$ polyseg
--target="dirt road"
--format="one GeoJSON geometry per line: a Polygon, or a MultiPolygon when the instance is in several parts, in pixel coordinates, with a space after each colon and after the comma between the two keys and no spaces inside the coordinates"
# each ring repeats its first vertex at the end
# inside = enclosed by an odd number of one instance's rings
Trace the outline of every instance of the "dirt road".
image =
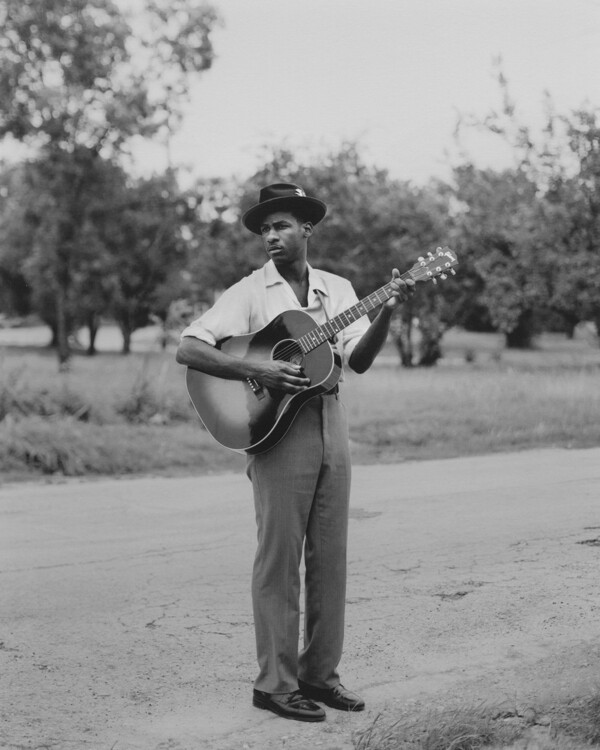
{"type": "Polygon", "coordinates": [[[596,686],[600,657],[600,449],[577,451],[549,450],[429,462],[355,468],[352,507],[346,649],[340,669],[344,683],[364,695],[369,709],[356,717],[329,710],[326,723],[312,726],[279,719],[249,705],[255,668],[249,585],[254,543],[254,520],[248,480],[240,475],[12,485],[0,487],[0,570],[2,594],[0,646],[1,748],[52,748],[82,750],[312,749],[341,750],[352,747],[352,732],[368,726],[378,714],[428,703],[437,706],[458,700],[469,706],[481,700],[527,703],[575,695],[596,686]]]}

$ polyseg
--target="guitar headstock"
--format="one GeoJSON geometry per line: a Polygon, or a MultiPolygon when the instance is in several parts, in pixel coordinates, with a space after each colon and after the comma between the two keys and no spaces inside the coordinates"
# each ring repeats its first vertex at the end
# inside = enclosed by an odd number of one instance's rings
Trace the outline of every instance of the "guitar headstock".
{"type": "Polygon", "coordinates": [[[437,284],[437,277],[443,279],[447,278],[448,273],[455,275],[454,267],[459,263],[454,252],[449,247],[445,246],[436,248],[436,253],[429,252],[426,257],[420,257],[407,273],[415,282],[431,280],[437,284]]]}

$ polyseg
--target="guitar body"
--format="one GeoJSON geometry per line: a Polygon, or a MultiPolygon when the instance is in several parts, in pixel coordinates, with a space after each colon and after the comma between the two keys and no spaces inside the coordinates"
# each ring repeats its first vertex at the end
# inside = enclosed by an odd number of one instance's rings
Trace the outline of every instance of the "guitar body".
{"type": "MultiPolygon", "coordinates": [[[[341,374],[341,358],[328,342],[331,337],[365,315],[375,310],[396,293],[393,280],[322,325],[317,325],[309,314],[300,310],[289,310],[279,315],[259,332],[228,338],[217,344],[222,351],[238,358],[261,361],[270,359],[288,361],[301,366],[311,385],[303,391],[292,395],[279,390],[265,388],[254,379],[230,380],[210,375],[188,367],[186,377],[188,393],[199,416],[210,434],[223,445],[233,450],[256,454],[269,450],[283,438],[301,407],[310,399],[329,391],[336,385],[341,374]]],[[[427,258],[422,257],[400,277],[414,282],[445,279],[448,273],[454,274],[454,267],[458,262],[455,254],[447,247],[439,247],[436,254],[429,252],[427,258]]]]}
{"type": "Polygon", "coordinates": [[[303,367],[305,376],[310,379],[311,385],[303,392],[296,394],[265,388],[253,380],[229,380],[210,375],[188,367],[186,377],[188,393],[196,411],[209,433],[220,443],[228,448],[253,454],[265,452],[278,443],[286,434],[299,410],[309,399],[327,392],[336,385],[341,374],[341,358],[327,340],[305,354],[298,345],[297,339],[315,329],[316,323],[309,314],[300,310],[289,310],[279,315],[265,327],[254,333],[229,338],[219,343],[218,348],[232,356],[260,361],[270,359],[290,361],[303,367]]]}

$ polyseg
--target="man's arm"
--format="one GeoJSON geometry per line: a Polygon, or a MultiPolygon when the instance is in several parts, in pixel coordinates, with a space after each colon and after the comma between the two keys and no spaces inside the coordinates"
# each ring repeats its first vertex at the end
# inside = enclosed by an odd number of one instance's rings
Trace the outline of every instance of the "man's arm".
{"type": "Polygon", "coordinates": [[[348,365],[356,372],[360,374],[368,370],[386,341],[389,330],[390,321],[394,311],[403,302],[414,292],[414,282],[410,279],[406,281],[402,280],[398,269],[392,269],[392,286],[394,290],[393,296],[383,305],[378,314],[356,345],[349,359],[348,365]]]}
{"type": "Polygon", "coordinates": [[[249,360],[232,356],[192,336],[184,336],[179,345],[176,355],[176,359],[178,363],[221,378],[242,380],[246,378],[253,378],[266,387],[282,390],[289,393],[296,393],[304,390],[310,384],[310,380],[302,375],[299,367],[289,362],[271,360],[263,361],[249,360]]]}

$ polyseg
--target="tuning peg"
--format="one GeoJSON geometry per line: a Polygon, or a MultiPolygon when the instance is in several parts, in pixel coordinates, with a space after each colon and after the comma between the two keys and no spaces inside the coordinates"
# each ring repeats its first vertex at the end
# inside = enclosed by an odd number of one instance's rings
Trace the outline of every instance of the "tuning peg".
{"type": "Polygon", "coordinates": [[[421,256],[418,258],[418,262],[419,262],[421,266],[424,266],[426,262],[423,256],[421,256]]]}
{"type": "Polygon", "coordinates": [[[441,273],[443,274],[440,274],[440,278],[444,280],[447,279],[447,275],[445,273],[441,273]]]}
{"type": "Polygon", "coordinates": [[[456,275],[456,271],[452,268],[451,267],[450,272],[452,275],[456,275]]]}
{"type": "Polygon", "coordinates": [[[433,277],[435,278],[432,278],[433,284],[436,284],[437,286],[437,278],[433,277]]]}

